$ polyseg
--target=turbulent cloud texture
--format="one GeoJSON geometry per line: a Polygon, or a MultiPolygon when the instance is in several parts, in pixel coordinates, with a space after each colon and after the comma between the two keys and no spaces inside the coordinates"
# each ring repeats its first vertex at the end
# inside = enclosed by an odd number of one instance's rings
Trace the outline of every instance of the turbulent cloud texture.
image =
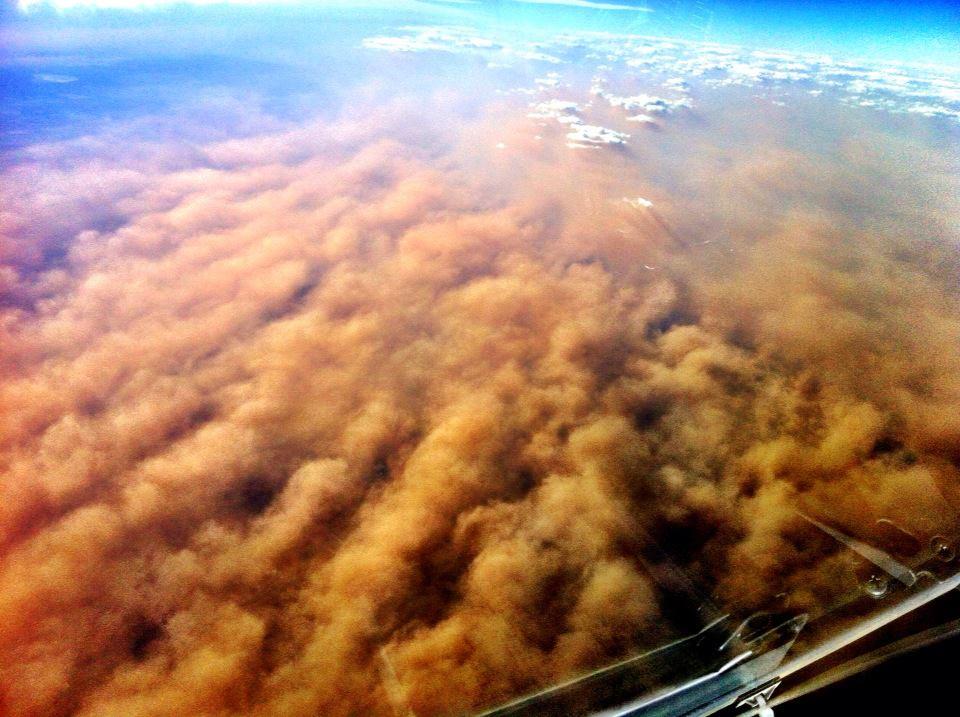
{"type": "Polygon", "coordinates": [[[788,594],[792,608],[816,610],[835,596],[846,557],[834,545],[802,542],[798,507],[866,539],[882,516],[923,535],[952,529],[960,493],[960,328],[955,207],[932,205],[953,182],[948,161],[912,146],[884,154],[865,137],[815,157],[769,141],[763,152],[728,156],[722,178],[711,169],[712,146],[689,147],[683,174],[694,179],[689,195],[650,189],[652,170],[624,152],[585,153],[533,138],[525,112],[502,107],[471,123],[443,122],[444,97],[432,109],[392,107],[296,129],[188,149],[94,137],[34,149],[3,175],[0,377],[0,711],[16,715],[442,715],[471,711],[666,640],[686,628],[672,622],[663,546],[708,600],[732,609],[754,610],[788,594]],[[855,200],[841,196],[852,176],[875,192],[855,200]],[[883,202],[909,189],[914,198],[893,210],[883,202]],[[642,192],[652,206],[621,201],[642,192]]]}

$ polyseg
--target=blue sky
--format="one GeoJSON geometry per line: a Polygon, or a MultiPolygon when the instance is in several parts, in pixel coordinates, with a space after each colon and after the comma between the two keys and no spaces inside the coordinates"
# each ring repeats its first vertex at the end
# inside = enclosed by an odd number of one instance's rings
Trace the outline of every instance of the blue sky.
{"type": "Polygon", "coordinates": [[[150,24],[158,12],[170,19],[171,13],[186,24],[224,17],[224,13],[274,13],[284,16],[330,10],[375,12],[419,18],[434,15],[454,21],[492,22],[501,25],[550,30],[570,28],[678,36],[688,38],[849,56],[960,65],[960,4],[949,2],[898,2],[891,0],[862,0],[858,2],[805,2],[777,0],[278,0],[228,0],[227,7],[213,0],[10,0],[4,0],[3,24],[25,30],[54,27],[68,33],[71,27],[150,24]]]}

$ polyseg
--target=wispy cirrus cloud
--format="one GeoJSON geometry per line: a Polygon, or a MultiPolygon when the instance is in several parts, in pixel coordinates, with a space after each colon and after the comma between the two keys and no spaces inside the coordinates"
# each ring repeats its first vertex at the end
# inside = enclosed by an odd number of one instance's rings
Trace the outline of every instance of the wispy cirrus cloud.
{"type": "MultiPolygon", "coordinates": [[[[297,5],[321,7],[382,7],[396,9],[403,9],[409,7],[429,8],[438,6],[430,1],[406,0],[391,3],[386,0],[18,0],[17,7],[23,12],[29,12],[45,7],[49,7],[59,11],[72,10],[148,10],[178,5],[213,6],[220,5],[271,6],[297,5]]],[[[588,9],[652,12],[651,8],[618,3],[596,2],[589,0],[516,0],[516,2],[539,5],[558,5],[588,9]]],[[[437,0],[443,4],[474,5],[484,5],[478,0],[437,0]]]]}
{"type": "MultiPolygon", "coordinates": [[[[400,10],[414,9],[425,10],[437,9],[441,6],[415,0],[398,0],[394,2],[387,0],[18,0],[17,6],[20,11],[27,13],[44,8],[51,8],[57,11],[90,10],[129,10],[134,11],[153,10],[176,6],[188,5],[205,7],[222,6],[269,7],[296,6],[326,8],[355,8],[379,7],[400,10]]],[[[445,0],[451,4],[467,4],[468,0],[445,0]]]]}
{"type": "Polygon", "coordinates": [[[545,5],[556,5],[599,10],[615,10],[624,11],[653,12],[653,9],[645,6],[640,6],[628,5],[620,3],[595,2],[591,0],[515,0],[518,2],[526,4],[545,5]]]}

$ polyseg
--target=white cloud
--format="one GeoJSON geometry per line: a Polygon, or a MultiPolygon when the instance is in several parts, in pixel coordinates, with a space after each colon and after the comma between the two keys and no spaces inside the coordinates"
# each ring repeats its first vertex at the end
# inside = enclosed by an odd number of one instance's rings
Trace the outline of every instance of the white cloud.
{"type": "MultiPolygon", "coordinates": [[[[307,5],[337,7],[380,7],[389,8],[404,7],[424,9],[437,7],[434,3],[466,6],[483,4],[476,0],[427,0],[423,3],[416,0],[18,0],[17,5],[20,10],[26,12],[43,7],[51,7],[57,11],[106,9],[117,10],[146,10],[185,4],[202,6],[225,5],[242,5],[246,6],[265,5],[307,5]]],[[[588,0],[515,0],[519,2],[529,4],[560,5],[601,10],[630,10],[640,12],[652,12],[651,8],[588,0]]]]}
{"type": "MultiPolygon", "coordinates": [[[[385,8],[430,9],[442,12],[440,6],[414,0],[17,0],[17,7],[22,12],[30,12],[41,8],[48,7],[60,12],[76,10],[151,10],[185,4],[199,6],[233,5],[252,6],[286,6],[295,5],[325,7],[381,7],[385,8]]],[[[470,0],[441,0],[458,4],[467,4],[470,0]]]]}
{"type": "MultiPolygon", "coordinates": [[[[781,51],[758,51],[731,45],[600,32],[565,32],[543,42],[515,44],[506,38],[485,46],[475,37],[466,35],[464,29],[449,28],[418,35],[411,34],[398,38],[374,38],[365,42],[366,47],[385,50],[441,50],[490,54],[500,67],[520,58],[556,64],[568,62],[586,47],[591,50],[581,62],[594,74],[589,94],[625,111],[629,122],[654,126],[671,114],[693,106],[693,97],[705,89],[731,86],[762,87],[773,91],[797,82],[813,84],[805,90],[815,95],[828,88],[841,101],[888,111],[960,121],[960,68],[900,65],[840,61],[827,56],[781,51]],[[620,94],[627,66],[631,77],[641,79],[645,90],[655,83],[677,96],[661,97],[655,94],[620,94]]],[[[571,85],[563,83],[558,72],[533,79],[535,87],[513,92],[532,94],[571,85]]],[[[553,118],[564,124],[573,124],[578,114],[549,106],[534,106],[535,119],[553,118]]],[[[515,0],[540,4],[579,4],[588,0],[515,0]]],[[[594,7],[614,3],[589,3],[594,7]]],[[[589,111],[589,102],[579,109],[589,111]]]]}
{"type": "Polygon", "coordinates": [[[679,108],[688,108],[692,105],[687,98],[673,99],[668,99],[645,94],[627,97],[618,96],[603,92],[599,94],[606,99],[613,107],[621,107],[629,111],[641,110],[648,114],[668,114],[679,108]]]}
{"type": "MultiPolygon", "coordinates": [[[[51,7],[59,11],[79,9],[113,9],[132,10],[151,9],[176,4],[173,0],[18,0],[17,5],[20,10],[26,12],[43,7],[51,7]]],[[[205,5],[218,4],[212,0],[191,0],[190,4],[205,5]]],[[[256,4],[255,0],[236,0],[235,4],[256,4]]]]}
{"type": "Polygon", "coordinates": [[[590,9],[605,10],[635,11],[640,12],[653,12],[652,8],[626,5],[613,3],[599,2],[595,2],[591,0],[516,0],[514,1],[527,4],[558,5],[590,9]]]}
{"type": "Polygon", "coordinates": [[[597,125],[573,124],[570,128],[574,130],[567,134],[568,146],[585,146],[608,144],[625,144],[630,135],[597,125]]]}
{"type": "Polygon", "coordinates": [[[70,75],[47,73],[39,73],[34,75],[34,79],[40,82],[44,82],[56,84],[68,84],[77,81],[78,78],[70,75]]]}
{"type": "Polygon", "coordinates": [[[444,51],[448,52],[471,53],[498,50],[506,51],[501,45],[487,38],[477,36],[461,28],[421,27],[423,28],[403,28],[411,34],[395,36],[378,36],[363,39],[362,44],[365,48],[392,52],[444,51]]]}
{"type": "Polygon", "coordinates": [[[582,108],[577,102],[554,99],[548,101],[539,103],[533,105],[533,111],[527,116],[536,119],[557,119],[562,122],[563,117],[571,117],[582,112],[582,108]]]}
{"type": "Polygon", "coordinates": [[[537,86],[545,89],[548,88],[556,88],[560,86],[561,76],[555,72],[550,72],[544,77],[535,79],[534,81],[537,86]]]}

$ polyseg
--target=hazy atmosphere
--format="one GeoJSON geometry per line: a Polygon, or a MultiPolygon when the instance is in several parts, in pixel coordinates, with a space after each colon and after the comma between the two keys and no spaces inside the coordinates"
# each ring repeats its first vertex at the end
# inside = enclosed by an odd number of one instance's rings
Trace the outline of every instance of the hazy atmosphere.
{"type": "Polygon", "coordinates": [[[877,2],[869,35],[843,55],[850,29],[817,43],[799,31],[767,29],[752,46],[745,5],[563,2],[410,3],[397,9],[297,4],[70,8],[71,3],[5,5],[0,21],[0,714],[21,716],[352,715],[423,717],[470,714],[696,631],[719,613],[785,609],[820,616],[858,592],[859,566],[810,520],[874,542],[891,523],[921,541],[957,533],[960,487],[960,69],[947,28],[921,63],[925,35],[950,26],[949,5],[918,8],[916,28],[884,42],[890,7],[877,2]]]}

